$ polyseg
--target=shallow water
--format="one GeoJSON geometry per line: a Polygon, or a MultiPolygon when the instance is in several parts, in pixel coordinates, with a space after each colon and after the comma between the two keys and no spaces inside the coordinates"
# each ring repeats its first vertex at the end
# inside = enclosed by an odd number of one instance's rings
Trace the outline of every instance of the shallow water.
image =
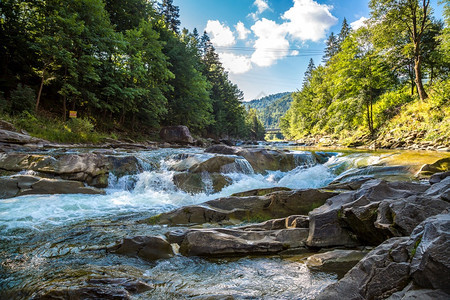
{"type": "MultiPolygon", "coordinates": [[[[218,193],[189,194],[179,190],[171,181],[175,173],[169,168],[181,159],[184,154],[196,155],[201,161],[213,156],[200,149],[162,149],[153,151],[144,151],[132,154],[139,158],[144,171],[139,174],[118,178],[111,176],[106,195],[36,195],[0,200],[0,299],[27,299],[39,292],[51,288],[81,286],[90,278],[117,277],[138,279],[151,284],[154,288],[146,293],[132,296],[138,299],[157,299],[188,298],[200,295],[232,295],[236,298],[293,299],[309,299],[329,284],[337,280],[337,274],[313,272],[307,269],[302,260],[287,260],[277,256],[233,259],[211,260],[178,256],[171,259],[149,263],[138,259],[106,253],[104,248],[125,236],[164,234],[170,228],[138,224],[139,220],[185,205],[196,204],[235,193],[253,189],[280,186],[296,189],[303,188],[316,188],[325,186],[338,176],[357,168],[371,166],[393,154],[379,153],[342,153],[334,151],[333,155],[326,163],[313,165],[307,158],[295,169],[288,172],[271,171],[264,175],[251,172],[227,174],[234,182],[218,193]]],[[[295,150],[299,156],[313,157],[309,151],[295,150]]],[[[116,155],[130,155],[125,152],[116,155]]]]}

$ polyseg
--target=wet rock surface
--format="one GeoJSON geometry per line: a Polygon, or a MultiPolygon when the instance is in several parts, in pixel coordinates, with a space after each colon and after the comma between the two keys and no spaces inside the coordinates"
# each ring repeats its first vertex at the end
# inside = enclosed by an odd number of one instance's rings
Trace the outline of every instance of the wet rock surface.
{"type": "Polygon", "coordinates": [[[123,255],[139,257],[145,260],[151,261],[154,260],[173,257],[174,253],[172,248],[170,244],[164,238],[157,236],[138,236],[131,238],[125,238],[116,245],[108,248],[108,252],[110,252],[123,255]]]}
{"type": "MultiPolygon", "coordinates": [[[[350,299],[380,299],[388,297],[403,290],[411,283],[422,289],[438,290],[432,293],[442,297],[445,292],[449,298],[450,289],[448,283],[450,279],[450,213],[446,213],[434,216],[427,219],[415,228],[411,236],[392,238],[383,243],[370,252],[338,282],[327,287],[316,299],[337,299],[341,294],[350,299]]],[[[403,294],[399,292],[391,298],[399,297],[403,299],[407,293],[416,295],[429,292],[409,291],[403,294]]]]}
{"type": "MultiPolygon", "coordinates": [[[[377,245],[392,236],[401,236],[412,227],[405,224],[407,222],[401,214],[393,216],[392,209],[401,210],[402,205],[398,203],[398,199],[404,199],[425,192],[429,187],[422,184],[403,182],[388,182],[380,180],[372,180],[363,184],[359,190],[341,194],[327,200],[326,204],[314,210],[309,214],[310,220],[310,233],[307,244],[312,247],[353,246],[361,243],[372,245],[377,245]],[[394,231],[397,227],[405,232],[394,231]],[[403,223],[406,227],[402,227],[398,225],[403,223]]],[[[437,201],[435,209],[422,213],[423,217],[411,222],[417,225],[425,218],[440,212],[447,204],[437,201]]],[[[403,208],[411,213],[418,212],[422,209],[420,197],[416,202],[416,206],[409,205],[408,200],[404,202],[403,208]]]]}
{"type": "Polygon", "coordinates": [[[24,175],[16,175],[18,176],[6,177],[0,177],[0,185],[2,188],[0,191],[0,198],[9,198],[18,196],[38,194],[105,194],[103,190],[91,187],[85,187],[83,182],[58,179],[41,178],[36,176],[24,175]]]}
{"type": "Polygon", "coordinates": [[[268,171],[273,171],[278,170],[284,172],[291,170],[300,165],[312,165],[317,163],[317,159],[313,156],[306,156],[296,155],[279,150],[257,149],[251,149],[227,146],[225,145],[215,145],[206,149],[205,152],[210,153],[233,155],[241,156],[247,160],[253,168],[256,173],[264,173],[268,171]]]}
{"type": "Polygon", "coordinates": [[[348,271],[362,259],[368,253],[367,251],[353,250],[334,250],[323,253],[315,254],[308,257],[306,261],[306,265],[310,268],[315,269],[326,271],[330,271],[342,274],[344,274],[348,271]]]}
{"type": "Polygon", "coordinates": [[[186,206],[171,212],[162,214],[151,220],[159,224],[181,225],[192,224],[215,223],[225,222],[233,220],[246,221],[284,217],[294,214],[305,215],[313,209],[322,205],[329,198],[337,194],[333,192],[324,191],[313,189],[308,190],[286,191],[275,192],[264,196],[232,197],[221,198],[205,202],[201,205],[186,206]]]}

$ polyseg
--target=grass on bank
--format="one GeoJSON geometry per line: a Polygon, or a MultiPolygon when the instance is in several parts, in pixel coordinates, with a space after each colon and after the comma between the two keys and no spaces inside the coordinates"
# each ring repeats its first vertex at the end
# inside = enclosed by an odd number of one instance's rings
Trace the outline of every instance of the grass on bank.
{"type": "Polygon", "coordinates": [[[32,136],[53,142],[64,143],[83,143],[96,144],[101,143],[108,139],[121,140],[132,142],[136,142],[152,140],[158,140],[159,138],[155,133],[148,130],[143,130],[139,132],[133,132],[129,130],[118,127],[110,126],[104,131],[98,130],[94,124],[94,121],[86,118],[78,118],[70,119],[65,122],[59,118],[44,112],[39,115],[35,115],[27,111],[24,111],[17,115],[11,115],[0,111],[0,120],[4,120],[10,122],[19,130],[24,130],[32,136]]]}

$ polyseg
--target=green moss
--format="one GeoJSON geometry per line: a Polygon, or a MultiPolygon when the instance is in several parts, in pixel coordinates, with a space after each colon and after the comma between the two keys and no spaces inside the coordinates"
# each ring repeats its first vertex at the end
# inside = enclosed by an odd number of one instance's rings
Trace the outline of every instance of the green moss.
{"type": "Polygon", "coordinates": [[[417,251],[417,249],[422,240],[422,237],[420,237],[416,242],[414,247],[411,252],[411,260],[414,257],[417,251]]]}
{"type": "Polygon", "coordinates": [[[258,223],[266,221],[271,219],[271,217],[267,215],[262,214],[258,214],[252,215],[249,213],[248,213],[246,218],[243,221],[250,223],[258,223]]]}
{"type": "Polygon", "coordinates": [[[160,214],[153,216],[145,220],[144,223],[146,223],[150,225],[155,225],[159,223],[161,216],[161,214],[160,214]]]}

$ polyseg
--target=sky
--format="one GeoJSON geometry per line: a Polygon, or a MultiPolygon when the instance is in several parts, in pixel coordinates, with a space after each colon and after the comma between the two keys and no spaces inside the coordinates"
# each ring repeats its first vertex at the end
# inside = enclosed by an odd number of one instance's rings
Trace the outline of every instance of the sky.
{"type": "MultiPolygon", "coordinates": [[[[200,34],[207,31],[225,69],[229,72],[229,78],[234,83],[244,92],[244,100],[248,101],[275,93],[296,91],[301,87],[304,73],[311,57],[316,65],[321,64],[326,39],[331,32],[339,33],[344,16],[354,29],[361,25],[363,20],[369,17],[368,0],[174,0],[173,3],[180,8],[181,28],[186,28],[192,32],[196,27],[200,34]]],[[[431,4],[437,18],[442,19],[442,5],[437,4],[438,0],[432,0],[431,4]]]]}

